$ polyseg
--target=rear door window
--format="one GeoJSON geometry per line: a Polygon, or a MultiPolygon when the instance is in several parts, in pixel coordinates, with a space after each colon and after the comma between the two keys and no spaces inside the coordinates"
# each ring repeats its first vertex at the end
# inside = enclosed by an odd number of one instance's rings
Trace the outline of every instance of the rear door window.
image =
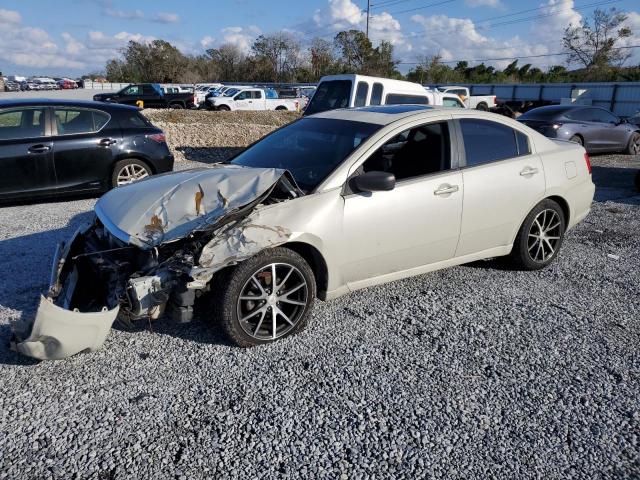
{"type": "Polygon", "coordinates": [[[23,108],[21,109],[15,109],[7,111],[0,111],[0,140],[35,138],[45,136],[45,112],[43,108],[23,108]]]}
{"type": "Polygon", "coordinates": [[[65,108],[57,107],[54,110],[54,118],[57,128],[58,135],[65,135],[89,133],[97,132],[104,127],[111,117],[106,112],[84,109],[65,108]]]}
{"type": "Polygon", "coordinates": [[[519,132],[505,125],[488,120],[468,119],[461,119],[460,124],[464,142],[466,161],[466,165],[470,167],[528,154],[529,148],[528,139],[523,134],[519,140],[517,136],[519,132]]]}
{"type": "Polygon", "coordinates": [[[367,82],[358,82],[358,83],[354,105],[356,107],[361,107],[366,105],[366,101],[368,93],[369,87],[367,82]]]}

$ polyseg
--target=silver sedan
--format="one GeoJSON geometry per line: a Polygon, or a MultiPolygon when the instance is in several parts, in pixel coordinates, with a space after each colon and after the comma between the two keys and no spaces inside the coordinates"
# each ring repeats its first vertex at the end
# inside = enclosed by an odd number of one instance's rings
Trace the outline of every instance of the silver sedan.
{"type": "Polygon", "coordinates": [[[37,316],[15,340],[15,349],[38,358],[59,358],[100,347],[117,315],[146,322],[164,313],[181,322],[190,321],[196,298],[209,292],[212,301],[201,303],[202,315],[211,316],[237,345],[250,346],[271,342],[304,329],[315,299],[329,300],[359,289],[489,257],[508,256],[516,269],[533,270],[547,266],[558,255],[565,233],[588,215],[594,193],[589,160],[583,147],[574,143],[554,141],[513,120],[489,113],[413,105],[391,105],[323,112],[299,120],[272,133],[225,164],[153,177],[109,192],[96,204],[96,218],[57,251],[49,292],[41,301],[37,316]]]}

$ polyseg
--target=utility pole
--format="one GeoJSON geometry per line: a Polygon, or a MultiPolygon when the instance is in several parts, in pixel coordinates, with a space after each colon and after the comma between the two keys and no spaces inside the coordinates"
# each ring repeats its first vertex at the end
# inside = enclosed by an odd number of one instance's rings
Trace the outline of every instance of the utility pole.
{"type": "Polygon", "coordinates": [[[366,34],[367,40],[369,37],[369,27],[370,9],[370,0],[367,0],[366,22],[366,34]]]}

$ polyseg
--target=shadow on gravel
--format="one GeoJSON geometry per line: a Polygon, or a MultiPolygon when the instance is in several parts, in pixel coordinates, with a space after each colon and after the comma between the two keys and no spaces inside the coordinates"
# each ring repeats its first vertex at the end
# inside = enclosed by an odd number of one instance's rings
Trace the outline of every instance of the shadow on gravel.
{"type": "Polygon", "coordinates": [[[242,147],[182,147],[176,147],[176,150],[184,155],[185,159],[207,164],[213,164],[225,161],[246,148],[242,147]]]}
{"type": "Polygon", "coordinates": [[[593,181],[596,185],[596,191],[594,201],[601,202],[610,201],[623,204],[636,205],[640,204],[640,193],[636,190],[634,182],[638,169],[632,168],[609,167],[603,166],[592,166],[592,173],[593,181]]]}
{"type": "Polygon", "coordinates": [[[9,349],[9,344],[12,334],[11,326],[7,324],[0,325],[0,365],[13,365],[30,366],[39,364],[41,361],[21,355],[9,349]]]}
{"type": "Polygon", "coordinates": [[[3,207],[19,206],[24,205],[45,204],[87,199],[98,198],[103,195],[104,192],[94,192],[88,193],[73,193],[61,194],[53,196],[38,197],[34,198],[13,200],[10,201],[4,200],[0,203],[0,212],[3,207]]]}

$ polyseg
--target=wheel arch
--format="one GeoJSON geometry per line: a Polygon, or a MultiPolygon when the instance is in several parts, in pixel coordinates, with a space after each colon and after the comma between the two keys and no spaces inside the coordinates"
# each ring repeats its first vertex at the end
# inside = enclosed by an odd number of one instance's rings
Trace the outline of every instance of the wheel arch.
{"type": "Polygon", "coordinates": [[[550,200],[551,200],[557,203],[563,211],[565,223],[565,229],[569,224],[571,216],[570,208],[568,202],[562,197],[558,195],[554,195],[544,198],[550,200]]]}
{"type": "Polygon", "coordinates": [[[329,281],[328,267],[325,259],[318,249],[309,243],[293,241],[280,246],[289,249],[297,253],[304,258],[311,268],[314,274],[317,288],[317,297],[325,301],[328,288],[328,279],[329,281]]]}
{"type": "Polygon", "coordinates": [[[151,161],[143,155],[136,153],[127,153],[129,154],[124,154],[114,159],[111,165],[110,174],[113,174],[115,167],[117,163],[123,160],[127,160],[131,159],[141,161],[151,170],[152,174],[157,174],[157,170],[151,161]]]}

